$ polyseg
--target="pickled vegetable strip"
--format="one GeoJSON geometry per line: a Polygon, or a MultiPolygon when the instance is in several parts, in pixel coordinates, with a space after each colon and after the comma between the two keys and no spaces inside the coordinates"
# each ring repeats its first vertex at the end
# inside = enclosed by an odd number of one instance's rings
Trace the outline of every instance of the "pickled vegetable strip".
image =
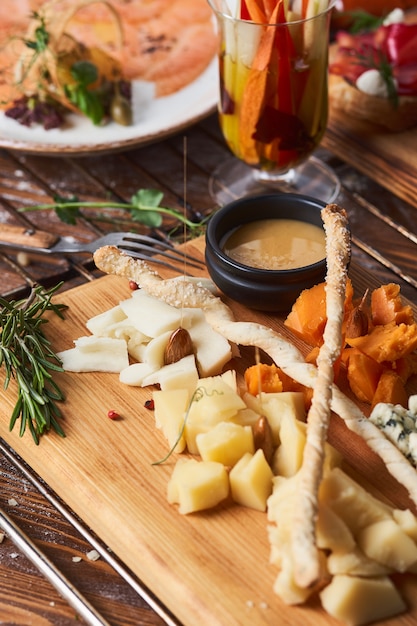
{"type": "MultiPolygon", "coordinates": [[[[266,28],[259,45],[242,98],[240,124],[240,138],[242,153],[247,163],[256,164],[259,162],[259,156],[256,149],[256,141],[254,137],[255,130],[261,116],[264,107],[265,95],[269,80],[269,72],[265,71],[270,64],[275,42],[275,27],[271,26],[266,28]]],[[[280,0],[276,6],[270,20],[272,24],[276,23],[278,12],[283,0],[280,0]]]]}

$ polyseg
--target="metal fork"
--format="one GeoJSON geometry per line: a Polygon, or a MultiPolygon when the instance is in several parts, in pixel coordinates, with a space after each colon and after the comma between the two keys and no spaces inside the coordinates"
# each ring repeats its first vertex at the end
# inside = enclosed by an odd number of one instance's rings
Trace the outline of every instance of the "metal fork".
{"type": "Polygon", "coordinates": [[[199,269],[204,269],[204,262],[171,244],[147,235],[124,232],[115,232],[109,233],[90,242],[77,242],[71,237],[60,237],[48,232],[31,228],[20,227],[3,224],[0,227],[0,247],[8,250],[50,255],[70,255],[82,253],[93,253],[102,246],[113,245],[133,257],[153,262],[172,269],[178,270],[178,266],[172,265],[169,260],[199,269]]]}

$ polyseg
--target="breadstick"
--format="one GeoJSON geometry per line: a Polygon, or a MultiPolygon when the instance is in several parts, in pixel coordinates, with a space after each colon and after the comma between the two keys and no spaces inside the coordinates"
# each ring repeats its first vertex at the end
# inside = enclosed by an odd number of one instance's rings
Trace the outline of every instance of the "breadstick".
{"type": "MultiPolygon", "coordinates": [[[[95,265],[105,273],[118,275],[134,281],[150,295],[158,298],[174,306],[178,306],[178,297],[182,296],[181,306],[202,309],[209,324],[232,343],[237,345],[257,347],[262,350],[289,376],[302,385],[313,388],[317,378],[317,369],[314,365],[306,363],[303,355],[295,346],[279,333],[261,324],[250,322],[239,322],[234,320],[234,315],[228,306],[201,284],[184,279],[187,285],[186,289],[179,291],[179,281],[175,279],[164,280],[145,262],[128,256],[110,245],[99,249],[94,255],[95,265]]],[[[384,462],[388,470],[395,479],[407,489],[411,499],[417,506],[417,472],[393,443],[388,440],[380,429],[365,417],[361,410],[334,383],[332,387],[331,409],[342,418],[348,428],[363,438],[367,444],[384,462]]]]}
{"type": "Polygon", "coordinates": [[[319,552],[316,543],[316,525],[318,514],[318,492],[323,472],[324,452],[331,412],[332,385],[334,378],[334,364],[340,355],[342,347],[342,327],[347,276],[347,269],[350,257],[350,237],[347,225],[347,214],[335,205],[329,205],[321,212],[326,234],[327,275],[326,280],[326,315],[327,319],[322,343],[317,360],[317,377],[307,421],[306,441],[300,473],[299,489],[297,493],[291,540],[295,582],[302,588],[310,587],[319,580],[320,572],[319,552]]]}

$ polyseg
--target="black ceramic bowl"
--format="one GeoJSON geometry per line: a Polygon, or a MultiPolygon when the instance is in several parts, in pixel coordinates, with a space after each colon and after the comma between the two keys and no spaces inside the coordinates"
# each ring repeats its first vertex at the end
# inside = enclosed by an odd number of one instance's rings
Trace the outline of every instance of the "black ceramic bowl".
{"type": "Polygon", "coordinates": [[[325,279],[326,269],[325,254],[323,259],[313,264],[292,269],[276,270],[260,269],[243,264],[233,259],[224,252],[225,242],[238,227],[248,223],[264,219],[293,219],[307,222],[324,228],[320,212],[326,205],[319,200],[303,195],[283,193],[272,193],[263,195],[247,196],[232,202],[219,209],[210,219],[207,225],[205,255],[207,267],[211,278],[222,292],[234,300],[250,308],[265,311],[289,311],[302,290],[309,288],[325,279]]]}

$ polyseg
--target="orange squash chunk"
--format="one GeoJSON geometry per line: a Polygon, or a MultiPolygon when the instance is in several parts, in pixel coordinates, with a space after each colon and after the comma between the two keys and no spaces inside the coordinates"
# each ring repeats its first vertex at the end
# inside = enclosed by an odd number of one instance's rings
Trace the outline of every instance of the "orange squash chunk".
{"type": "Polygon", "coordinates": [[[401,358],[394,362],[392,366],[394,371],[398,374],[405,384],[411,376],[417,374],[417,353],[412,353],[401,358]]]}
{"type": "Polygon", "coordinates": [[[381,374],[372,402],[372,408],[380,402],[394,404],[398,404],[406,408],[408,404],[408,395],[405,389],[404,384],[399,375],[392,370],[387,369],[381,374]]]}
{"type": "Polygon", "coordinates": [[[357,399],[363,402],[370,403],[373,401],[383,369],[382,365],[378,363],[373,359],[358,350],[351,350],[347,364],[347,376],[350,387],[357,399]]]}
{"type": "Polygon", "coordinates": [[[394,283],[390,283],[381,286],[373,291],[371,295],[371,314],[373,325],[384,325],[393,322],[396,324],[414,324],[414,317],[412,309],[410,305],[404,305],[400,293],[400,286],[394,283]]]}
{"type": "Polygon", "coordinates": [[[386,361],[393,362],[413,352],[417,347],[417,324],[396,324],[392,322],[389,324],[375,326],[368,335],[355,338],[349,338],[346,340],[349,345],[357,348],[365,354],[379,363],[386,361]]]}
{"type": "Polygon", "coordinates": [[[280,376],[279,368],[276,365],[272,364],[271,365],[259,363],[252,366],[246,369],[244,375],[245,384],[249,393],[255,396],[261,392],[270,393],[283,391],[283,385],[280,376]]]}
{"type": "MultiPolygon", "coordinates": [[[[315,346],[323,344],[323,334],[327,319],[326,312],[326,300],[325,283],[323,282],[301,292],[294,304],[284,323],[291,331],[301,339],[310,345],[315,346]]],[[[345,318],[352,309],[353,288],[349,278],[346,285],[345,318]]]]}

